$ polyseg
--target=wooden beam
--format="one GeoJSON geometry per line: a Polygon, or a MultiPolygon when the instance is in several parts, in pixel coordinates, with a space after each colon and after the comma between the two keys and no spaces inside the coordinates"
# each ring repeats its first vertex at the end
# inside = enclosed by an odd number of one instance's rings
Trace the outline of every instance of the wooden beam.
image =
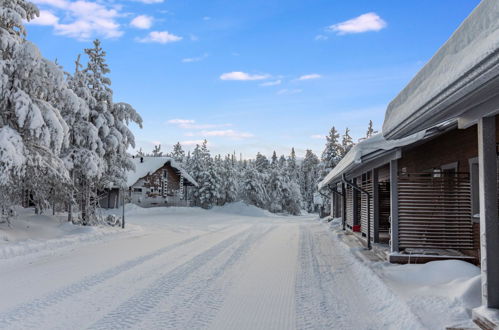
{"type": "Polygon", "coordinates": [[[482,302],[485,307],[490,308],[499,308],[499,229],[498,212],[497,189],[497,162],[495,117],[488,117],[479,119],[478,126],[478,145],[479,167],[479,186],[480,208],[480,238],[481,256],[482,288],[482,302]]]}
{"type": "Polygon", "coordinates": [[[390,236],[391,244],[391,252],[399,252],[398,229],[398,162],[396,159],[390,161],[390,214],[391,238],[390,236]]]}

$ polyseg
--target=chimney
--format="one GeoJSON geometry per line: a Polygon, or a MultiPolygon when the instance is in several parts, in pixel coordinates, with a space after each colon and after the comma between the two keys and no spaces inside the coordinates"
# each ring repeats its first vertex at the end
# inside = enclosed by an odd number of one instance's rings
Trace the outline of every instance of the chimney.
{"type": "Polygon", "coordinates": [[[144,159],[142,156],[140,159],[140,163],[143,163],[144,159]]]}

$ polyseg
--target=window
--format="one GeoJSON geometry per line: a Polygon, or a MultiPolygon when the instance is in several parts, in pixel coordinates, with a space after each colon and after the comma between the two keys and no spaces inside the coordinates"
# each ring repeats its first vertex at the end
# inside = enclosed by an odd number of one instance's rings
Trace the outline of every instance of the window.
{"type": "Polygon", "coordinates": [[[142,192],[142,188],[134,188],[133,191],[135,193],[141,193],[142,192]]]}
{"type": "Polygon", "coordinates": [[[446,176],[455,176],[457,172],[458,166],[458,162],[455,162],[447,164],[441,166],[441,170],[445,177],[446,176]]]}

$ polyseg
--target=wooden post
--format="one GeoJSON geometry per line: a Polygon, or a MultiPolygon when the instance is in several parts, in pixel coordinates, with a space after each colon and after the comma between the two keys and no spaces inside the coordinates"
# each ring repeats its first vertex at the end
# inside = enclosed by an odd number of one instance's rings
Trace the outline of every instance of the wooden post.
{"type": "Polygon", "coordinates": [[[342,183],[341,188],[342,186],[342,220],[343,230],[346,230],[346,190],[345,183],[342,183]]]}
{"type": "Polygon", "coordinates": [[[379,243],[379,194],[378,169],[376,168],[372,170],[372,192],[373,214],[373,239],[374,243],[379,243]]]}
{"type": "Polygon", "coordinates": [[[499,228],[498,213],[497,190],[497,162],[495,117],[489,117],[487,118],[481,118],[478,123],[478,145],[479,167],[479,187],[480,209],[480,236],[481,258],[482,300],[483,307],[491,308],[499,309],[499,228]]]}
{"type": "Polygon", "coordinates": [[[399,252],[398,227],[398,160],[391,160],[390,163],[390,214],[391,238],[390,236],[391,244],[391,252],[399,252]]]}
{"type": "MultiPolygon", "coordinates": [[[[352,227],[352,231],[356,230],[354,226],[362,225],[359,216],[359,209],[360,205],[358,203],[358,192],[356,189],[352,189],[352,196],[353,202],[352,200],[353,209],[352,207],[353,218],[352,227]]],[[[350,181],[355,185],[357,185],[357,178],[354,178],[350,181]]]]}
{"type": "Polygon", "coordinates": [[[122,193],[122,227],[124,230],[125,226],[125,192],[123,188],[121,189],[122,193]]]}

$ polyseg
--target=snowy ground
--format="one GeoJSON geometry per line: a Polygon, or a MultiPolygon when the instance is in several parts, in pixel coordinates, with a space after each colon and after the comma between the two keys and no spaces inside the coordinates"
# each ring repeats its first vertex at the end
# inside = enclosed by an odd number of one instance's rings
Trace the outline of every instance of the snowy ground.
{"type": "MultiPolygon", "coordinates": [[[[4,251],[0,261],[0,328],[19,329],[33,328],[70,329],[76,328],[107,329],[137,328],[146,329],[412,329],[438,328],[467,320],[467,305],[477,294],[471,288],[476,282],[476,267],[460,264],[445,265],[455,274],[428,277],[433,282],[412,279],[408,274],[415,274],[409,266],[393,266],[382,263],[367,265],[356,257],[329,227],[317,221],[313,215],[297,217],[276,216],[252,207],[232,205],[208,211],[190,208],[161,208],[147,209],[131,208],[127,211],[130,228],[121,234],[115,229],[94,229],[89,232],[72,232],[72,226],[56,223],[43,240],[19,236],[20,228],[12,229],[9,241],[0,243],[0,251],[4,251]],[[427,285],[439,287],[440,291],[427,293],[427,285]],[[430,309],[421,305],[425,298],[432,302],[430,309]]],[[[10,231],[0,229],[0,234],[7,238],[10,231]]],[[[440,264],[434,262],[433,270],[439,273],[440,264]]],[[[428,272],[424,267],[415,272],[428,272]]]]}

